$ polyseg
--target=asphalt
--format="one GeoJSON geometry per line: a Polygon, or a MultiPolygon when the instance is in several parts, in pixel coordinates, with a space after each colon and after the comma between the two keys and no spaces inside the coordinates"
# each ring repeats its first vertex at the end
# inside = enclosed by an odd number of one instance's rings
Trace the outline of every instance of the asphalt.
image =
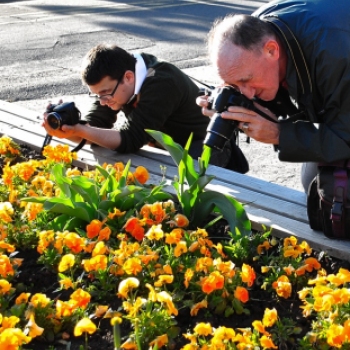
{"type": "MultiPolygon", "coordinates": [[[[239,144],[250,164],[250,169],[248,175],[259,178],[269,182],[278,184],[298,190],[303,191],[300,179],[301,164],[295,163],[280,162],[278,158],[278,153],[274,151],[272,145],[263,144],[252,139],[248,144],[245,134],[240,134],[239,144]]],[[[218,81],[213,71],[210,66],[203,66],[194,68],[184,69],[185,73],[210,85],[215,85],[218,81]]],[[[12,102],[21,106],[37,112],[41,116],[48,102],[57,103],[57,97],[51,100],[45,99],[28,100],[12,102]]],[[[89,109],[91,101],[87,94],[81,94],[79,95],[68,95],[62,96],[62,101],[73,101],[83,114],[89,109]]]]}

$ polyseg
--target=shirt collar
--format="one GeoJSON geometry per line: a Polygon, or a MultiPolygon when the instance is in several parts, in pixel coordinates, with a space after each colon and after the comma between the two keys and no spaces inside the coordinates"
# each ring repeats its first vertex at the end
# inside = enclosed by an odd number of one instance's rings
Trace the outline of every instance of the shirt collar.
{"type": "Polygon", "coordinates": [[[142,56],[138,53],[134,53],[133,55],[136,59],[135,72],[135,89],[134,94],[136,95],[138,94],[145,79],[147,75],[147,68],[142,56]]]}

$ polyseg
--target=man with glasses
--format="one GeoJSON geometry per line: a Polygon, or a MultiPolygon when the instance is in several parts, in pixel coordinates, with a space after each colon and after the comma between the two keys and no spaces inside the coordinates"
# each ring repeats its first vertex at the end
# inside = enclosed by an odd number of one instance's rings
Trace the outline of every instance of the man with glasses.
{"type": "MultiPolygon", "coordinates": [[[[192,132],[194,136],[189,154],[196,160],[201,154],[207,126],[210,120],[202,115],[201,109],[196,103],[199,89],[193,81],[179,69],[170,63],[162,61],[149,54],[131,54],[116,45],[100,44],[89,51],[83,60],[82,71],[82,80],[89,88],[91,97],[95,99],[91,109],[84,118],[89,123],[85,125],[79,124],[72,126],[64,125],[58,130],[51,129],[45,120],[43,125],[49,134],[61,138],[66,138],[76,141],[83,138],[92,143],[124,153],[132,153],[138,151],[143,145],[155,143],[145,129],[149,129],[161,131],[172,137],[174,141],[184,146],[192,132]],[[118,130],[113,128],[119,111],[123,111],[127,120],[118,130]]],[[[228,142],[223,152],[212,150],[211,164],[229,168],[244,173],[249,169],[246,160],[240,149],[232,142],[228,142]]]]}

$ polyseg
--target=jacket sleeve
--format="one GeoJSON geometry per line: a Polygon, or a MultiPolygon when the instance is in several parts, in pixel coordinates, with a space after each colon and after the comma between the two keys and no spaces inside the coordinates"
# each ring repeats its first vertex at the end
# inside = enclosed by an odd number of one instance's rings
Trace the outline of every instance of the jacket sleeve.
{"type": "Polygon", "coordinates": [[[137,151],[152,139],[145,129],[157,130],[162,131],[163,127],[167,120],[180,103],[181,99],[181,93],[174,82],[175,77],[155,77],[148,77],[143,84],[140,94],[139,102],[134,110],[127,116],[128,122],[120,131],[122,141],[120,145],[116,150],[121,153],[131,153],[137,151]]]}
{"type": "Polygon", "coordinates": [[[319,124],[300,121],[294,123],[287,120],[280,122],[279,155],[280,160],[296,162],[331,162],[350,158],[350,55],[350,42],[346,31],[341,35],[338,30],[336,35],[329,30],[317,34],[313,33],[313,37],[307,41],[311,44],[306,48],[306,52],[312,52],[307,56],[313,58],[309,66],[313,82],[313,101],[314,110],[309,110],[308,113],[315,113],[319,124]]]}
{"type": "Polygon", "coordinates": [[[117,119],[117,115],[118,111],[115,111],[111,109],[107,106],[102,106],[99,101],[95,101],[88,112],[84,117],[84,121],[85,119],[90,125],[95,127],[108,129],[112,129],[117,119]]]}

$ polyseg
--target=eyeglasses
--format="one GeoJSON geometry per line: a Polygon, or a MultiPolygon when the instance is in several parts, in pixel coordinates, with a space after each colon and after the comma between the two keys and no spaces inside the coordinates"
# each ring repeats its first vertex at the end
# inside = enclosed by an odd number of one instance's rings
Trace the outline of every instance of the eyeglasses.
{"type": "Polygon", "coordinates": [[[89,95],[91,98],[100,99],[98,100],[103,101],[107,102],[111,100],[114,96],[119,85],[120,84],[125,73],[121,76],[112,92],[109,94],[97,95],[99,94],[93,94],[90,92],[89,91],[89,95]]]}

